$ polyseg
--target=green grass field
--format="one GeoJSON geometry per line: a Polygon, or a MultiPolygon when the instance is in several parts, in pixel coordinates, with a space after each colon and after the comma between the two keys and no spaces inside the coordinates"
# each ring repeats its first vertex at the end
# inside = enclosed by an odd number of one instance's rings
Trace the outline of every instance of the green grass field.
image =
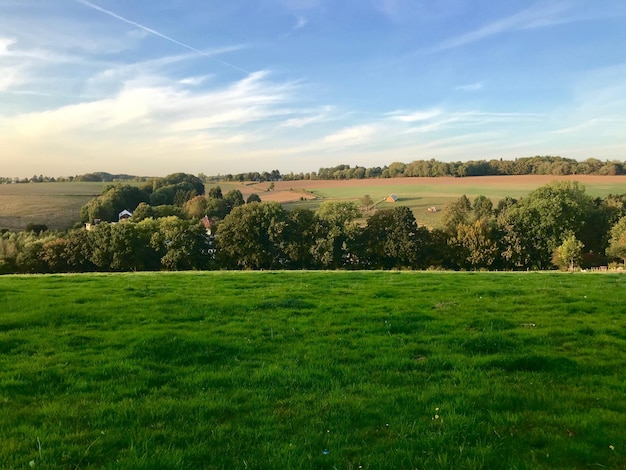
{"type": "Polygon", "coordinates": [[[80,208],[91,199],[101,194],[102,188],[107,183],[89,182],[56,182],[47,183],[0,184],[0,227],[12,230],[23,230],[29,223],[46,225],[53,230],[64,230],[69,228],[79,221],[80,208]]]}
{"type": "Polygon", "coordinates": [[[119,469],[211,468],[235,469],[316,468],[340,469],[479,468],[626,468],[626,410],[624,373],[626,277],[621,274],[377,272],[214,272],[101,275],[0,276],[0,468],[119,469]]]}

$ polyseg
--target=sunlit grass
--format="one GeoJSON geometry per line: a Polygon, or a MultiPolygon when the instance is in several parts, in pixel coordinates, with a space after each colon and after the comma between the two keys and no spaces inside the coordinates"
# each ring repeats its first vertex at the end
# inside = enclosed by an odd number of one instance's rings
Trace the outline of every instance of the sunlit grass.
{"type": "Polygon", "coordinates": [[[626,278],[616,274],[335,272],[225,273],[122,274],[118,275],[15,276],[0,277],[0,437],[0,468],[96,468],[585,468],[590,467],[623,468],[626,464],[626,410],[623,373],[626,327],[623,311],[626,278]]]}

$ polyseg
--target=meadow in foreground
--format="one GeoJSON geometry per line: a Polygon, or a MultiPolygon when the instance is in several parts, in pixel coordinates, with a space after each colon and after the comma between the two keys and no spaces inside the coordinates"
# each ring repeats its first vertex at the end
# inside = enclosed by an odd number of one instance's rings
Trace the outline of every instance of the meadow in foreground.
{"type": "Polygon", "coordinates": [[[111,468],[120,469],[195,468],[626,468],[626,408],[623,373],[626,327],[624,312],[626,278],[618,274],[334,272],[216,272],[0,277],[0,468],[111,468]]]}

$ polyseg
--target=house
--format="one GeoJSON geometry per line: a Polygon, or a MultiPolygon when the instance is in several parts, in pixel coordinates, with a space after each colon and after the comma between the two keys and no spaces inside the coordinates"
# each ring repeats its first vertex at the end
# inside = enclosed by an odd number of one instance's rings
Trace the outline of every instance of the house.
{"type": "Polygon", "coordinates": [[[392,202],[394,203],[398,201],[398,196],[394,194],[390,194],[390,195],[386,197],[385,201],[388,202],[392,202]]]}
{"type": "Polygon", "coordinates": [[[85,224],[85,227],[87,231],[88,231],[92,230],[95,226],[100,224],[101,223],[101,219],[95,219],[91,222],[89,222],[85,224]]]}
{"type": "Polygon", "coordinates": [[[201,220],[206,230],[206,234],[208,235],[212,235],[212,231],[216,226],[216,220],[212,219],[207,216],[206,216],[201,219],[201,220]]]}
{"type": "Polygon", "coordinates": [[[119,213],[119,217],[118,219],[121,223],[121,221],[129,219],[131,216],[132,218],[132,212],[129,211],[125,209],[123,211],[119,213]]]}

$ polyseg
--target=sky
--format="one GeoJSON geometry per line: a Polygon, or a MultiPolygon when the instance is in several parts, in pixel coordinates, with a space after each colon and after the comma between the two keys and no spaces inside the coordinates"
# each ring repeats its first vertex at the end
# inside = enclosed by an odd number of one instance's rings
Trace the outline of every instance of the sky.
{"type": "Polygon", "coordinates": [[[341,164],[370,167],[424,159],[452,161],[555,155],[574,159],[626,160],[626,1],[622,0],[109,0],[0,0],[0,176],[67,176],[96,171],[156,176],[177,172],[212,175],[255,171],[308,172],[341,164]]]}

